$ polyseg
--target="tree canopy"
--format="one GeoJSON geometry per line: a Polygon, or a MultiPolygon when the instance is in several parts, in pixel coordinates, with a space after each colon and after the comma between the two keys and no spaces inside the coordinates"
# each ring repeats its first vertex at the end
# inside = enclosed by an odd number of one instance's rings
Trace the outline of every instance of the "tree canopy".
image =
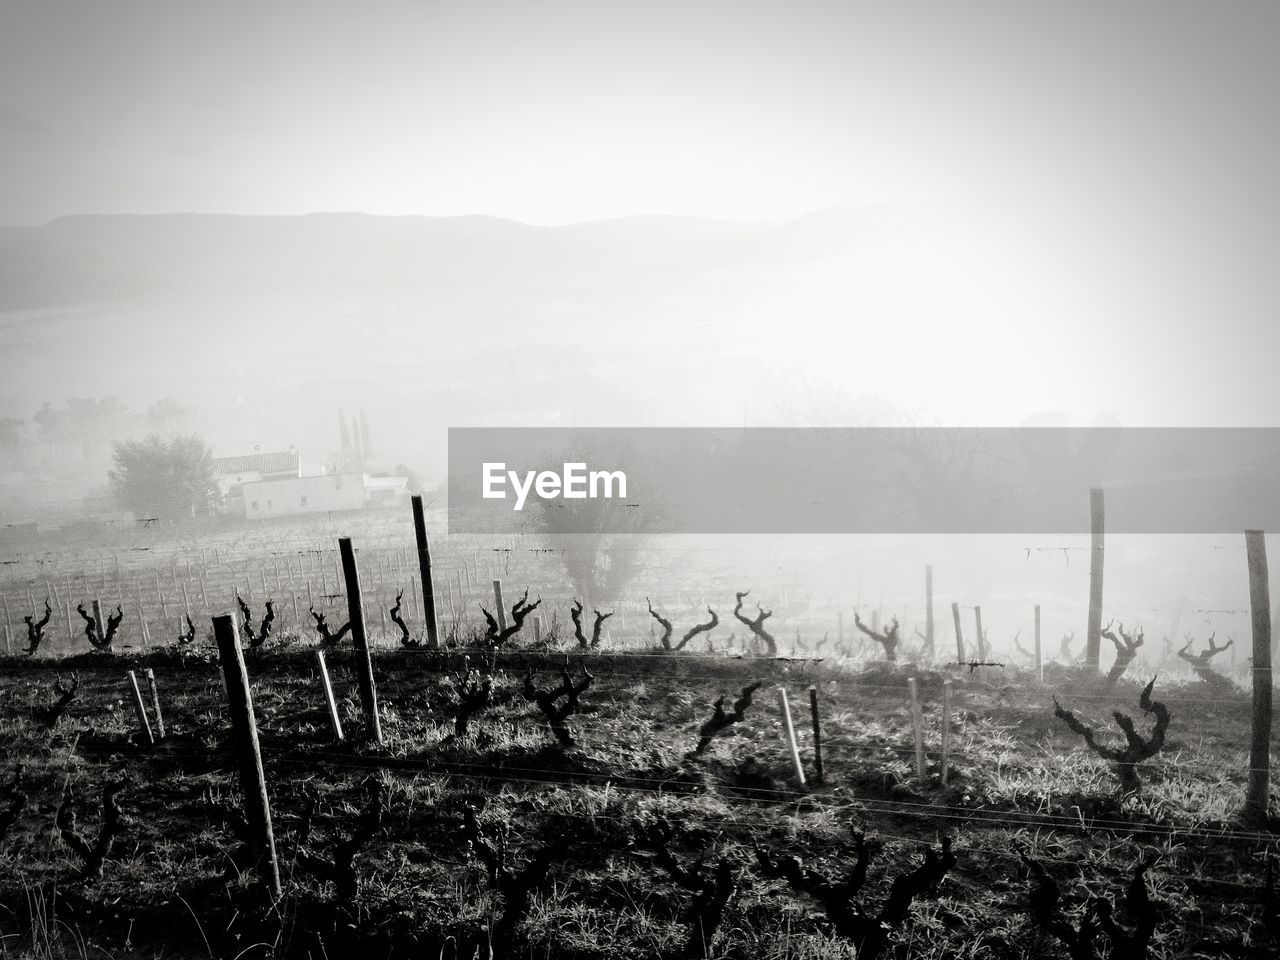
{"type": "Polygon", "coordinates": [[[206,514],[219,500],[220,492],[213,476],[211,451],[197,434],[167,438],[152,435],[144,439],[119,442],[113,448],[114,469],[109,472],[112,488],[119,502],[139,518],[155,518],[165,521],[179,521],[206,514]]]}

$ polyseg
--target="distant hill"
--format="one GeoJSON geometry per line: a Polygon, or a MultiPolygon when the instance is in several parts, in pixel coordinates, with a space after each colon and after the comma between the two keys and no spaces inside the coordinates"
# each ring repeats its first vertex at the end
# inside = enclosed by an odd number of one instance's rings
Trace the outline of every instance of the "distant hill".
{"type": "Polygon", "coordinates": [[[673,217],[637,217],[552,228],[487,217],[380,217],[349,213],[272,217],[201,215],[64,217],[39,227],[0,228],[0,351],[6,359],[0,414],[27,416],[44,400],[112,394],[133,405],[171,395],[207,410],[211,435],[225,444],[299,445],[312,457],[324,455],[337,408],[367,408],[385,443],[413,448],[400,459],[438,449],[444,426],[491,422],[621,424],[734,421],[776,338],[792,351],[807,337],[818,352],[827,320],[815,316],[804,335],[782,305],[801,301],[811,286],[808,270],[857,285],[859,274],[909,248],[906,223],[888,208],[830,209],[777,226],[673,217]]]}

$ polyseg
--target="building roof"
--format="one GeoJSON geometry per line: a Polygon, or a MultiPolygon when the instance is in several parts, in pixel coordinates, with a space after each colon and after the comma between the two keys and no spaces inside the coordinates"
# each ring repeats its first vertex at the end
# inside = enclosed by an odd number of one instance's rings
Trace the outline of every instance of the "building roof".
{"type": "Polygon", "coordinates": [[[300,456],[296,449],[278,452],[260,453],[228,457],[216,457],[212,459],[212,468],[215,474],[231,474],[255,471],[261,474],[288,473],[297,473],[300,469],[300,456]]]}

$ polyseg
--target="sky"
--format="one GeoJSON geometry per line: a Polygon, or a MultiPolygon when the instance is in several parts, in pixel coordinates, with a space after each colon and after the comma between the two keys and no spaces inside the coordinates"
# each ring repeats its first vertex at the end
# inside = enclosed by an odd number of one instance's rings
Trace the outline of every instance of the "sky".
{"type": "Polygon", "coordinates": [[[1280,148],[1270,96],[1279,80],[1280,9],[1268,2],[1023,3],[691,2],[473,2],[85,3],[9,0],[0,16],[0,166],[5,184],[0,224],[35,224],[65,214],[97,212],[299,213],[350,209],[382,214],[489,214],[536,223],[560,223],[651,212],[749,219],[793,217],[821,207],[879,202],[929,203],[1039,217],[1115,207],[1170,221],[1262,228],[1249,211],[1273,207],[1280,148]]]}
{"type": "MultiPolygon", "coordinates": [[[[1178,422],[1271,423],[1280,400],[1271,372],[1280,299],[1280,114],[1272,101],[1280,82],[1280,6],[1270,2],[914,2],[565,2],[182,3],[7,1],[0,24],[0,224],[27,225],[81,213],[299,214],[320,211],[439,215],[484,214],[546,225],[651,213],[777,222],[829,207],[883,204],[920,213],[930,230],[894,290],[917,286],[940,346],[915,362],[859,357],[866,389],[906,404],[918,379],[933,411],[945,417],[950,394],[969,422],[998,420],[1001,406],[1112,412],[1128,422],[1157,420],[1164,409],[1178,422]]],[[[801,295],[776,309],[840,315],[844,267],[815,267],[801,295]]],[[[822,358],[795,353],[800,375],[836,378],[868,336],[854,330],[822,358]]],[[[870,338],[887,352],[912,346],[888,311],[870,338]]]]}

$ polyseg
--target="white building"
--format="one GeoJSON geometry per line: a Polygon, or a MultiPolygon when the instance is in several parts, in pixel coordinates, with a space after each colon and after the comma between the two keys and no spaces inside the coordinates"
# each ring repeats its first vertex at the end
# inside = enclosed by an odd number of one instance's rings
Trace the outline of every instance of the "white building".
{"type": "Polygon", "coordinates": [[[303,463],[296,450],[213,459],[215,476],[223,493],[226,513],[248,519],[260,519],[355,510],[392,505],[407,497],[407,477],[371,477],[362,473],[336,473],[303,463]]]}

